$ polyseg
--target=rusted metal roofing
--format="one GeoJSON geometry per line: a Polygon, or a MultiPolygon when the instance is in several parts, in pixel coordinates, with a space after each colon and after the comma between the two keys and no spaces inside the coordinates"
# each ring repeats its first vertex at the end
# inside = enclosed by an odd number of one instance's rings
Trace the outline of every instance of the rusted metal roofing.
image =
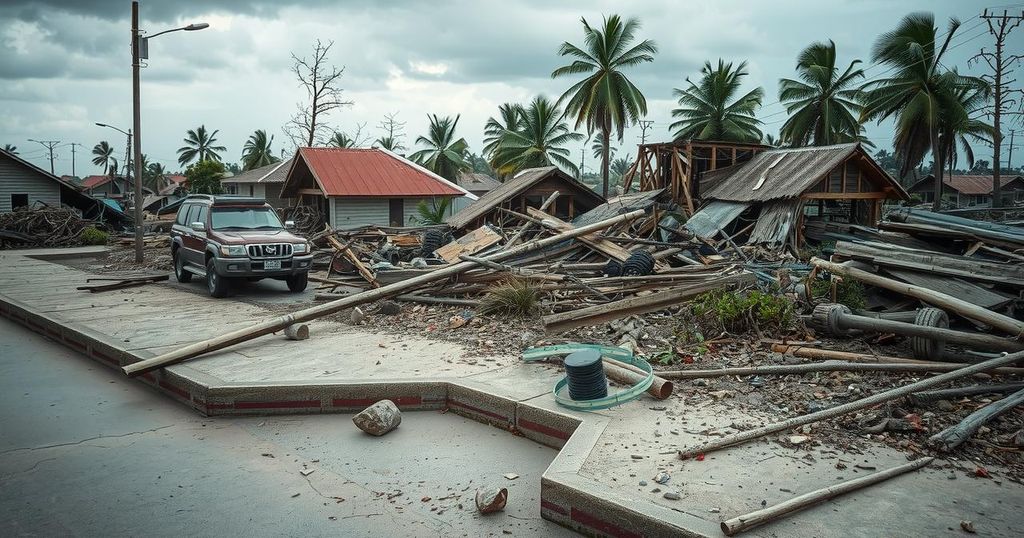
{"type": "Polygon", "coordinates": [[[221,183],[237,184],[260,183],[283,183],[291,166],[292,158],[258,168],[246,171],[236,175],[222,179],[221,183]]]}
{"type": "Polygon", "coordinates": [[[910,198],[905,191],[856,143],[829,146],[783,149],[767,151],[757,154],[751,161],[706,173],[702,179],[700,193],[704,200],[723,200],[741,202],[764,202],[772,200],[798,197],[824,177],[833,169],[855,154],[859,154],[865,164],[874,170],[875,174],[893,190],[896,197],[910,198]]]}
{"type": "Polygon", "coordinates": [[[466,172],[460,175],[457,183],[462,187],[469,191],[476,193],[483,193],[491,190],[501,185],[501,182],[485,174],[466,172]]]}
{"type": "Polygon", "coordinates": [[[91,175],[83,178],[81,185],[82,189],[91,189],[105,184],[111,180],[111,176],[107,175],[91,175]]]}
{"type": "Polygon", "coordinates": [[[570,194],[592,198],[594,207],[604,203],[604,199],[588,187],[562,171],[555,166],[548,166],[523,170],[497,187],[484,194],[475,202],[447,219],[447,223],[454,228],[462,228],[488,213],[505,202],[512,199],[528,190],[533,186],[551,175],[556,175],[562,180],[576,187],[575,192],[562,194],[570,194]]]}
{"type": "MultiPolygon", "coordinates": [[[[955,175],[943,177],[943,187],[966,195],[991,195],[993,191],[993,177],[985,175],[955,175]]],[[[910,187],[911,191],[931,190],[934,185],[934,177],[930,174],[910,187]]],[[[1015,181],[1024,183],[1024,177],[1017,175],[1002,175],[1001,180],[1001,186],[1006,189],[1011,182],[1015,181]]]]}
{"type": "MultiPolygon", "coordinates": [[[[476,198],[460,187],[397,155],[379,148],[300,148],[296,162],[289,168],[289,180],[302,160],[309,169],[320,188],[326,196],[380,197],[401,197],[466,196],[476,198]]],[[[289,189],[288,180],[283,190],[289,189]]]]}

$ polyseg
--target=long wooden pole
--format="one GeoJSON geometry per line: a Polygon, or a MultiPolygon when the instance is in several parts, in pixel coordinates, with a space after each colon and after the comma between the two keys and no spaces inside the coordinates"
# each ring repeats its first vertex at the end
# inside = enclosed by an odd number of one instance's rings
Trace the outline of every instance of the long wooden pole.
{"type": "MultiPolygon", "coordinates": [[[[317,319],[354,306],[390,297],[419,287],[425,284],[457,275],[479,266],[475,263],[463,261],[419,276],[355,294],[351,296],[315,306],[272,319],[213,338],[192,344],[150,359],[127,365],[122,368],[126,375],[135,376],[265,335],[278,331],[294,323],[317,319]]],[[[644,215],[645,210],[636,210],[600,222],[566,231],[547,238],[528,242],[513,248],[498,252],[483,259],[495,262],[507,259],[613,226],[619,223],[635,219],[644,215]]]]}
{"type": "Polygon", "coordinates": [[[878,287],[886,289],[921,300],[928,303],[959,314],[967,318],[984,323],[1016,337],[1021,336],[1024,331],[1024,322],[997,313],[944,293],[883,277],[870,272],[820,259],[815,257],[810,260],[811,264],[832,273],[844,276],[878,287]]]}
{"type": "Polygon", "coordinates": [[[804,509],[833,498],[889,479],[926,466],[933,461],[934,457],[924,457],[908,463],[882,471],[847,481],[831,486],[806,493],[778,504],[726,520],[721,523],[722,532],[728,536],[733,536],[757,526],[773,521],[785,515],[804,509]]]}
{"type": "Polygon", "coordinates": [[[943,451],[948,451],[952,450],[970,438],[982,425],[1024,403],[1024,390],[1020,390],[1003,399],[988,405],[972,413],[958,424],[932,436],[928,443],[943,451]]]}
{"type": "MultiPolygon", "coordinates": [[[[923,364],[945,366],[954,369],[964,365],[961,363],[928,361],[898,357],[882,356],[800,346],[779,344],[772,345],[772,350],[778,353],[786,353],[794,356],[806,358],[876,363],[923,364]]],[[[992,369],[988,374],[1011,375],[1024,375],[1024,368],[1008,367],[992,369]]]]}
{"type": "Polygon", "coordinates": [[[895,363],[875,363],[831,361],[817,363],[786,365],[774,365],[764,366],[693,370],[663,371],[658,373],[662,378],[679,380],[737,376],[764,375],[789,375],[822,372],[844,371],[851,372],[871,372],[875,371],[928,373],[953,371],[963,367],[963,364],[953,363],[935,363],[927,362],[919,364],[895,363]]]}
{"type": "Polygon", "coordinates": [[[977,364],[965,366],[956,370],[925,379],[894,389],[886,391],[858,400],[813,413],[792,418],[711,441],[699,446],[679,451],[680,457],[684,458],[736,445],[774,433],[811,423],[832,418],[895,399],[958,379],[1017,362],[1024,359],[1024,352],[1017,352],[988,360],[977,364]]]}

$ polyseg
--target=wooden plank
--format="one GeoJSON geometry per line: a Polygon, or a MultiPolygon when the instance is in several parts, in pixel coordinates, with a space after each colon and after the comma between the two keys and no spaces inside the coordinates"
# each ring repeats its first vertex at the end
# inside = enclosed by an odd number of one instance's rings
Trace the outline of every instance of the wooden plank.
{"type": "Polygon", "coordinates": [[[908,283],[933,290],[947,293],[979,306],[990,309],[997,309],[1009,303],[1013,298],[996,293],[982,287],[960,279],[937,276],[928,273],[890,268],[886,268],[885,271],[895,277],[908,283]]]}
{"type": "Polygon", "coordinates": [[[460,255],[467,254],[473,254],[481,250],[497,243],[502,240],[502,236],[496,232],[489,226],[485,225],[470,232],[458,239],[440,247],[434,253],[449,263],[453,263],[458,261],[460,255]]]}
{"type": "MultiPolygon", "coordinates": [[[[596,233],[594,234],[588,234],[578,237],[579,240],[591,248],[605,255],[624,262],[632,253],[628,250],[610,241],[603,239],[596,233]]],[[[534,208],[528,208],[527,212],[530,216],[541,220],[545,225],[558,232],[566,232],[575,229],[572,225],[534,208]]],[[[658,272],[667,268],[663,262],[655,262],[655,271],[658,272]]]]}
{"type": "Polygon", "coordinates": [[[365,279],[375,288],[380,287],[379,283],[372,272],[359,260],[358,256],[354,253],[350,247],[341,243],[332,234],[325,237],[329,243],[350,261],[360,274],[365,279]]]}

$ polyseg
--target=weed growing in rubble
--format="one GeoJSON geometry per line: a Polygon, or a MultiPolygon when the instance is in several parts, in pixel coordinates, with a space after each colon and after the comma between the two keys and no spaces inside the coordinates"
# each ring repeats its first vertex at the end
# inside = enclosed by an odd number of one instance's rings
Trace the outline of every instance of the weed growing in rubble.
{"type": "Polygon", "coordinates": [[[495,314],[519,317],[530,317],[539,313],[541,293],[539,288],[529,281],[522,279],[512,278],[490,287],[482,299],[478,310],[482,315],[495,314]]]}
{"type": "Polygon", "coordinates": [[[82,229],[79,236],[80,242],[84,245],[105,245],[108,241],[109,237],[108,233],[98,229],[94,226],[89,226],[82,229]]]}
{"type": "Polygon", "coordinates": [[[720,290],[715,290],[698,296],[691,305],[690,314],[691,319],[684,323],[691,331],[702,336],[723,333],[742,334],[754,331],[761,332],[784,332],[792,328],[796,320],[795,308],[792,302],[783,296],[752,290],[744,292],[720,290]]]}
{"type": "MultiPolygon", "coordinates": [[[[835,302],[841,304],[845,305],[854,310],[866,308],[867,305],[865,288],[861,282],[850,279],[837,279],[835,282],[836,289],[835,294],[835,302]]],[[[814,280],[811,285],[811,290],[812,296],[816,298],[823,297],[827,297],[831,302],[831,294],[832,280],[826,273],[818,275],[825,277],[814,280]]]]}

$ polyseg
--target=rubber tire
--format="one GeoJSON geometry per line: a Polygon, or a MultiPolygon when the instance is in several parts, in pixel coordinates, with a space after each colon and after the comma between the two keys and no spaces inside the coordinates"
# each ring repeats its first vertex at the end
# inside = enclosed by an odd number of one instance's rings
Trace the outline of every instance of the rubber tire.
{"type": "Polygon", "coordinates": [[[206,271],[207,289],[211,296],[215,298],[222,298],[227,296],[230,284],[227,278],[217,274],[213,258],[206,263],[206,271]]]}
{"type": "Polygon", "coordinates": [[[655,261],[653,257],[649,252],[643,250],[632,253],[622,265],[622,276],[645,276],[652,273],[655,261]]]}
{"type": "Polygon", "coordinates": [[[611,277],[617,277],[622,275],[622,265],[619,261],[614,259],[610,259],[605,265],[602,270],[602,274],[611,277]]]}
{"type": "Polygon", "coordinates": [[[445,240],[445,234],[442,230],[434,229],[430,229],[425,232],[421,241],[421,255],[424,257],[431,257],[437,249],[447,243],[445,240]]]}
{"type": "Polygon", "coordinates": [[[184,263],[177,249],[172,256],[175,278],[180,283],[187,283],[191,282],[193,275],[192,273],[184,269],[184,263]]]}
{"type": "MultiPolygon", "coordinates": [[[[943,356],[945,349],[945,341],[931,339],[919,337],[911,337],[911,346],[914,358],[920,360],[939,361],[943,360],[943,356]]],[[[945,311],[931,307],[927,307],[919,309],[914,324],[921,326],[944,328],[949,328],[949,318],[945,311]]]]}
{"type": "Polygon", "coordinates": [[[308,273],[301,273],[293,275],[286,278],[286,282],[290,291],[294,293],[300,293],[306,289],[308,282],[308,273]]]}

